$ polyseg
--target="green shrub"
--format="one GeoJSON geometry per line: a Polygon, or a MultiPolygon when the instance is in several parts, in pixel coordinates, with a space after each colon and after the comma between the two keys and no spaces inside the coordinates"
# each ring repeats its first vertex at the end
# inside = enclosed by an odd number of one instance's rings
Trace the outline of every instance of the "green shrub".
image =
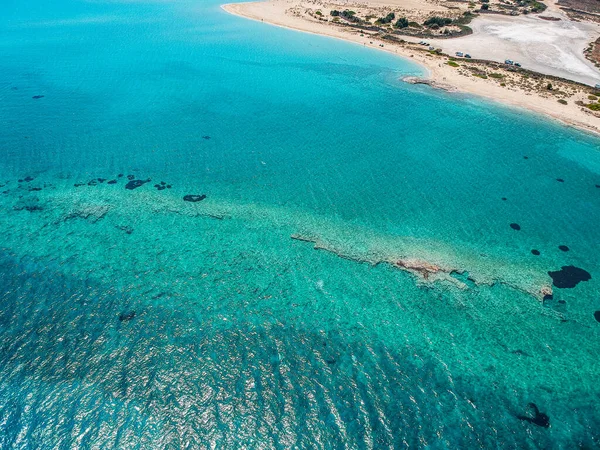
{"type": "Polygon", "coordinates": [[[340,12],[337,10],[332,10],[330,13],[331,16],[336,17],[340,15],[340,12]]]}
{"type": "Polygon", "coordinates": [[[406,17],[402,17],[396,22],[394,26],[397,28],[405,28],[409,26],[409,23],[407,18],[406,17]]]}
{"type": "Polygon", "coordinates": [[[378,20],[374,23],[381,24],[387,24],[392,22],[395,18],[395,14],[393,13],[389,13],[387,16],[377,19],[378,20]]]}
{"type": "Polygon", "coordinates": [[[315,13],[315,15],[322,16],[322,15],[321,11],[317,10],[315,13]]]}
{"type": "Polygon", "coordinates": [[[499,73],[491,73],[490,72],[489,77],[499,79],[504,78],[504,75],[503,75],[499,73]]]}
{"type": "Polygon", "coordinates": [[[596,111],[600,111],[600,103],[593,103],[586,105],[590,110],[596,111]]]}
{"type": "Polygon", "coordinates": [[[429,27],[433,29],[436,24],[438,28],[452,23],[452,19],[448,18],[444,18],[436,16],[435,16],[428,19],[424,22],[424,25],[429,27]]]}
{"type": "Polygon", "coordinates": [[[568,103],[567,101],[563,99],[559,99],[558,102],[559,103],[565,105],[568,103]]]}
{"type": "Polygon", "coordinates": [[[588,99],[594,101],[595,101],[599,98],[594,95],[588,95],[588,99]]]}
{"type": "Polygon", "coordinates": [[[460,65],[453,61],[448,61],[447,64],[452,67],[459,67],[460,65]]]}

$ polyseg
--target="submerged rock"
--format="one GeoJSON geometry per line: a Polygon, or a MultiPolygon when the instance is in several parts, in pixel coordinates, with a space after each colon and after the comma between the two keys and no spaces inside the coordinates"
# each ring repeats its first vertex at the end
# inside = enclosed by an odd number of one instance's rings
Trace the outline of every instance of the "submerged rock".
{"type": "Polygon", "coordinates": [[[20,211],[25,210],[30,212],[39,211],[43,210],[44,209],[40,206],[36,204],[30,203],[26,204],[18,204],[13,206],[13,210],[18,211],[20,211]]]}
{"type": "Polygon", "coordinates": [[[129,190],[133,190],[140,187],[146,183],[150,181],[150,179],[146,179],[148,180],[132,180],[127,183],[125,187],[125,188],[129,190]]]}
{"type": "Polygon", "coordinates": [[[210,140],[211,138],[210,136],[206,135],[201,137],[206,140],[210,140]]]}
{"type": "Polygon", "coordinates": [[[558,247],[561,251],[565,252],[569,251],[569,247],[564,245],[559,245],[559,247],[558,247]]]}
{"type": "Polygon", "coordinates": [[[506,197],[502,197],[502,200],[505,201],[508,199],[506,197]]]}
{"type": "Polygon", "coordinates": [[[517,230],[517,231],[521,230],[521,228],[519,224],[515,223],[511,223],[510,226],[513,230],[517,230]]]}
{"type": "Polygon", "coordinates": [[[135,178],[135,176],[130,174],[131,175],[127,175],[127,179],[130,180],[134,180],[135,178]]]}
{"type": "Polygon", "coordinates": [[[36,178],[30,177],[32,176],[28,176],[24,178],[23,181],[28,182],[30,182],[34,180],[36,178]]]}
{"type": "Polygon", "coordinates": [[[129,321],[133,319],[135,317],[136,313],[135,311],[130,311],[126,313],[121,313],[119,316],[119,321],[123,322],[124,321],[129,321]]]}
{"type": "Polygon", "coordinates": [[[541,427],[548,428],[550,424],[549,416],[547,414],[540,412],[536,404],[535,403],[531,403],[527,406],[534,411],[534,417],[520,415],[516,417],[520,420],[529,422],[541,427]]]}
{"type": "Polygon", "coordinates": [[[33,99],[39,99],[44,98],[44,95],[36,95],[31,98],[33,99]]]}
{"type": "Polygon", "coordinates": [[[556,181],[563,183],[564,181],[564,179],[558,178],[557,177],[556,181]]]}
{"type": "Polygon", "coordinates": [[[123,231],[127,234],[132,234],[133,232],[133,228],[129,226],[122,225],[118,225],[114,227],[122,231],[123,231]]]}
{"type": "Polygon", "coordinates": [[[117,183],[117,180],[110,180],[106,183],[108,184],[112,184],[110,185],[115,184],[117,183]]]}
{"type": "Polygon", "coordinates": [[[198,202],[204,200],[206,197],[207,196],[203,194],[201,195],[185,195],[183,198],[184,201],[191,202],[198,202]]]}
{"type": "Polygon", "coordinates": [[[548,273],[553,280],[553,285],[559,288],[574,288],[579,282],[586,281],[590,280],[592,275],[583,269],[573,266],[562,266],[561,270],[557,271],[549,271],[548,273]]]}
{"type": "Polygon", "coordinates": [[[600,322],[600,310],[594,312],[594,317],[596,320],[596,321],[600,322]]]}
{"type": "Polygon", "coordinates": [[[109,205],[82,205],[77,207],[76,207],[69,212],[69,214],[65,215],[63,220],[66,221],[72,219],[80,218],[88,221],[91,223],[95,223],[104,218],[111,208],[109,205]]]}
{"type": "Polygon", "coordinates": [[[538,256],[540,255],[540,252],[538,250],[534,249],[532,249],[531,252],[533,255],[538,256]]]}

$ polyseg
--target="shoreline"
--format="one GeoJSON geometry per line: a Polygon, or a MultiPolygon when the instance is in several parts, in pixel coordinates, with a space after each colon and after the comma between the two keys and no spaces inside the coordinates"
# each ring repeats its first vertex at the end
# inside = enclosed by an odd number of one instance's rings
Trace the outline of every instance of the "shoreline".
{"type": "MultiPolygon", "coordinates": [[[[600,117],[571,102],[567,105],[562,105],[555,99],[532,94],[521,89],[507,88],[476,77],[465,77],[446,64],[446,57],[433,56],[428,52],[424,52],[420,49],[414,49],[373,36],[353,34],[337,26],[326,24],[314,23],[304,19],[285,15],[281,9],[267,13],[266,8],[275,6],[274,2],[268,1],[241,3],[230,3],[221,5],[221,9],[232,15],[282,28],[320,36],[330,37],[388,53],[412,61],[422,69],[424,73],[420,78],[434,89],[440,89],[436,86],[449,87],[453,89],[442,89],[451,94],[469,94],[506,106],[523,109],[560,122],[562,125],[600,136],[600,117]],[[378,46],[383,43],[385,47],[378,46]]],[[[407,82],[404,77],[400,77],[400,81],[407,82]]],[[[566,79],[567,83],[577,84],[566,79]]]]}

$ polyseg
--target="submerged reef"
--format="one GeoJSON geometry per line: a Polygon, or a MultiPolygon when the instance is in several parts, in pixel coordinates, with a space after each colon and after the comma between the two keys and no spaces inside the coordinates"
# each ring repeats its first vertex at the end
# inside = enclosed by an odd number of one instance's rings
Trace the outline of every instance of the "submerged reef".
{"type": "Polygon", "coordinates": [[[520,420],[528,422],[547,429],[550,425],[550,420],[548,415],[539,411],[538,407],[535,403],[531,403],[527,406],[533,410],[534,415],[532,417],[528,415],[519,415],[516,417],[520,420]]]}
{"type": "Polygon", "coordinates": [[[574,288],[578,283],[583,281],[587,281],[591,279],[590,273],[583,269],[573,266],[562,266],[561,270],[548,272],[553,281],[554,286],[561,288],[574,288]]]}
{"type": "Polygon", "coordinates": [[[201,195],[196,195],[188,194],[190,195],[185,195],[183,198],[184,201],[191,202],[198,202],[204,200],[206,197],[207,196],[203,194],[201,195]]]}

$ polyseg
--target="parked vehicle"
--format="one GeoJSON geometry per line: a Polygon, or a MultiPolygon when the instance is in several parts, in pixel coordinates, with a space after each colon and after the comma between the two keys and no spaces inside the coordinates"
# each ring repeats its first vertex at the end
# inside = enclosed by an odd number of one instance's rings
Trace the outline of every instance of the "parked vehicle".
{"type": "Polygon", "coordinates": [[[472,58],[470,54],[465,54],[464,57],[469,59],[472,58]]]}
{"type": "Polygon", "coordinates": [[[458,57],[462,57],[464,56],[463,52],[457,52],[454,54],[458,57]]]}
{"type": "Polygon", "coordinates": [[[505,62],[505,64],[512,65],[513,65],[513,61],[508,59],[506,59],[505,62]]]}
{"type": "Polygon", "coordinates": [[[521,64],[518,62],[514,62],[514,66],[519,67],[521,67],[521,64]]]}

